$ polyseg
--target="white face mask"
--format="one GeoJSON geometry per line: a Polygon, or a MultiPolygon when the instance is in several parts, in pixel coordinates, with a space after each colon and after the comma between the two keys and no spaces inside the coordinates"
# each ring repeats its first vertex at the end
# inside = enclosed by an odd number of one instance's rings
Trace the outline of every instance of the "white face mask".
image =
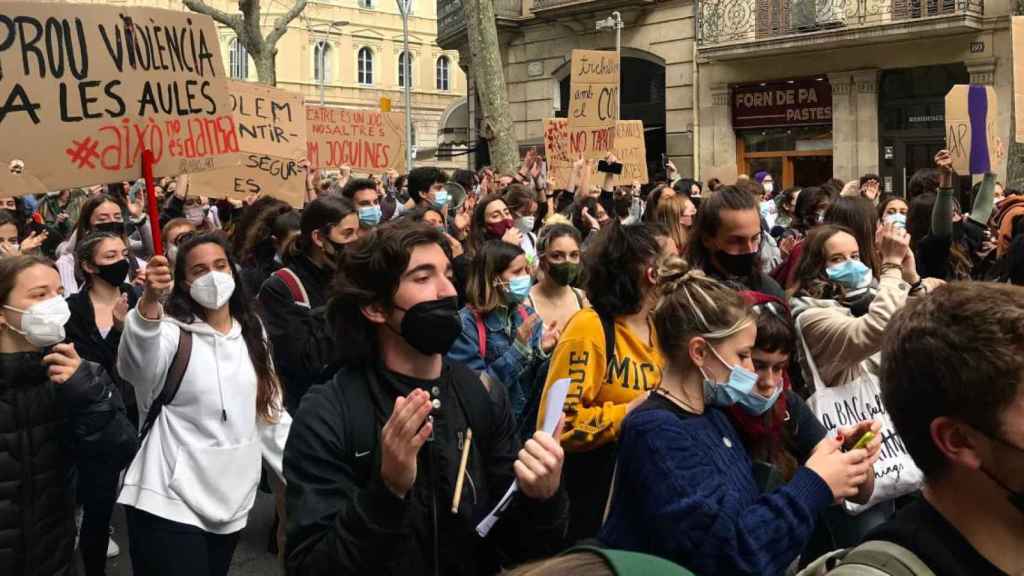
{"type": "Polygon", "coordinates": [[[229,301],[235,289],[235,283],[231,274],[217,271],[212,271],[192,282],[189,292],[193,300],[205,308],[211,310],[218,310],[229,301]]]}
{"type": "Polygon", "coordinates": [[[60,295],[34,304],[25,311],[11,306],[3,306],[8,309],[22,314],[20,330],[8,322],[10,329],[24,336],[28,342],[37,347],[46,347],[62,342],[66,336],[64,327],[71,315],[67,302],[60,295]]]}
{"type": "Polygon", "coordinates": [[[763,182],[762,185],[764,192],[769,194],[773,192],[774,188],[772,180],[767,182],[763,182]]]}

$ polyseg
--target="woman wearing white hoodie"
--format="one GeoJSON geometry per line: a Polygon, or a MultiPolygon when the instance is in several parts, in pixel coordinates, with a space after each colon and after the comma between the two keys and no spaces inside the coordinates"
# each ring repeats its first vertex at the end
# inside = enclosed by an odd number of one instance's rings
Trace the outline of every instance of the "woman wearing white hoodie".
{"type": "Polygon", "coordinates": [[[204,233],[180,244],[173,279],[166,258],[157,255],[149,263],[144,294],[126,319],[118,356],[118,373],[135,387],[142,422],[163,388],[183,331],[191,334],[191,355],[175,397],[160,410],[126,475],[118,502],[126,505],[133,572],[150,576],[226,576],[234,549],[254,501],[260,477],[261,455],[278,475],[290,418],[282,409],[279,386],[273,370],[263,329],[239,280],[237,267],[220,235],[204,233]],[[169,293],[165,307],[159,303],[169,293]]]}

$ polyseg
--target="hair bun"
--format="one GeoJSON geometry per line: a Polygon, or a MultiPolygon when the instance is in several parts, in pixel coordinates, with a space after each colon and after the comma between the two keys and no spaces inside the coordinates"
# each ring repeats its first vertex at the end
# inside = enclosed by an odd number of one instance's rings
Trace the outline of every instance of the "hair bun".
{"type": "Polygon", "coordinates": [[[706,275],[701,270],[692,268],[686,260],[677,256],[666,258],[661,262],[657,271],[657,276],[658,286],[661,292],[666,295],[675,292],[683,285],[698,279],[707,279],[706,275]]]}

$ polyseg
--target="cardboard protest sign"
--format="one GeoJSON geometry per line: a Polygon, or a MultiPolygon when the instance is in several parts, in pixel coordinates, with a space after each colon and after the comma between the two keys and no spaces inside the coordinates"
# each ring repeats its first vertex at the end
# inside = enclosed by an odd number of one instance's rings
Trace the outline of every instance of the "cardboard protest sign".
{"type": "Polygon", "coordinates": [[[997,98],[993,87],[980,85],[955,85],[948,94],[945,101],[946,145],[953,158],[953,169],[960,174],[981,174],[992,171],[1002,157],[1002,141],[997,135],[997,98]]]}
{"type": "Polygon", "coordinates": [[[134,179],[141,175],[142,149],[153,150],[156,176],[208,170],[235,161],[239,147],[230,106],[216,28],[211,18],[199,14],[147,8],[19,1],[4,3],[0,23],[0,130],[6,137],[0,140],[0,161],[22,158],[26,170],[52,189],[134,179]]]}
{"type": "Polygon", "coordinates": [[[238,129],[240,147],[245,152],[298,160],[305,157],[307,150],[305,110],[304,100],[302,95],[260,84],[231,80],[228,84],[233,112],[238,129]]]}
{"type": "Polygon", "coordinates": [[[616,52],[584,50],[573,50],[571,64],[569,118],[570,137],[574,146],[582,152],[586,158],[601,159],[614,147],[615,124],[619,116],[620,59],[616,52]]]}
{"type": "Polygon", "coordinates": [[[23,174],[12,173],[6,170],[0,169],[0,198],[15,197],[33,194],[43,195],[47,193],[47,188],[36,178],[31,175],[22,173],[23,174]]]}
{"type": "Polygon", "coordinates": [[[305,200],[305,172],[298,164],[305,155],[307,146],[303,96],[267,86],[232,80],[229,84],[233,112],[242,153],[239,165],[192,175],[189,187],[199,195],[244,199],[254,194],[264,194],[283,200],[296,207],[301,207],[305,200]]]}
{"type": "Polygon", "coordinates": [[[405,143],[404,117],[403,113],[306,106],[306,119],[308,146],[307,156],[313,169],[339,169],[344,166],[371,173],[381,173],[391,168],[404,173],[406,152],[405,143]]]}
{"type": "Polygon", "coordinates": [[[251,153],[243,153],[240,165],[201,173],[190,176],[189,188],[192,193],[205,196],[219,198],[225,197],[239,200],[243,200],[254,194],[268,195],[284,201],[297,208],[301,208],[305,200],[305,173],[296,160],[279,158],[274,156],[251,153]]]}
{"type": "Polygon", "coordinates": [[[1011,20],[1013,79],[1014,104],[1015,142],[1024,143],[1024,16],[1013,16],[1011,20]]]}
{"type": "MultiPolygon", "coordinates": [[[[638,120],[629,120],[616,122],[615,148],[611,151],[624,165],[622,174],[613,178],[613,186],[631,186],[634,180],[644,184],[650,182],[647,167],[643,122],[638,120]]],[[[574,145],[579,141],[571,139],[568,119],[562,118],[544,119],[545,156],[549,178],[554,178],[558,186],[563,187],[567,186],[571,176],[573,163],[583,152],[574,145]]],[[[596,172],[596,162],[591,179],[591,184],[600,184],[603,176],[596,172]]],[[[607,156],[607,151],[600,158],[607,156]]]]}

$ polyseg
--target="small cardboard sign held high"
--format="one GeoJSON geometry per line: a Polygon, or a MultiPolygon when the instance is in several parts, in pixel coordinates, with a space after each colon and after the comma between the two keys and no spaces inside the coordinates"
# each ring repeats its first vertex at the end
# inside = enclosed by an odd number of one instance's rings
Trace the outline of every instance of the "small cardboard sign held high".
{"type": "MultiPolygon", "coordinates": [[[[622,174],[614,176],[613,186],[630,186],[635,180],[644,185],[649,182],[643,124],[640,120],[621,120],[616,123],[615,147],[612,152],[623,165],[622,174]]],[[[563,187],[568,186],[574,160],[579,158],[582,151],[574,147],[569,128],[569,120],[562,118],[544,119],[545,155],[549,177],[556,179],[556,185],[563,187]]],[[[604,175],[598,175],[595,168],[591,178],[591,184],[601,184],[604,175]]]]}
{"type": "Polygon", "coordinates": [[[997,133],[998,102],[993,87],[980,85],[955,85],[947,95],[945,101],[946,145],[953,159],[953,169],[961,175],[980,174],[992,171],[1002,158],[1003,154],[1002,142],[997,133]]]}
{"type": "Polygon", "coordinates": [[[574,147],[582,152],[586,158],[601,159],[614,149],[616,132],[615,127],[619,117],[620,59],[616,52],[607,51],[573,50],[571,63],[569,117],[569,135],[574,147]]]}
{"type": "Polygon", "coordinates": [[[0,164],[16,158],[24,161],[25,172],[38,178],[50,189],[132,180],[142,175],[142,149],[153,151],[155,176],[203,171],[237,162],[238,140],[231,111],[217,29],[210,17],[188,12],[143,8],[30,1],[2,2],[3,21],[0,25],[0,135],[0,164]]]}

